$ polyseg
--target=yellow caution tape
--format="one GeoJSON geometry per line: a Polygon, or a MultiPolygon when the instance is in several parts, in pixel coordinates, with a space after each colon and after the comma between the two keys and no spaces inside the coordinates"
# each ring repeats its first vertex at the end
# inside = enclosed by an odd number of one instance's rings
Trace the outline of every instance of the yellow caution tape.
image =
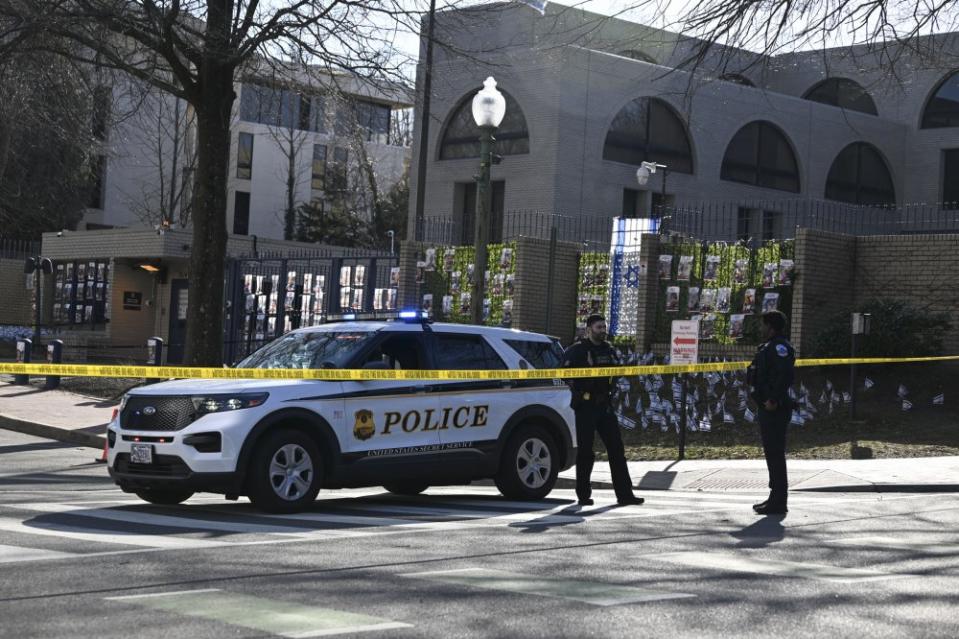
{"type": "MultiPolygon", "coordinates": [[[[661,374],[696,373],[740,370],[749,366],[748,361],[682,365],[659,365],[561,369],[495,370],[392,370],[370,369],[264,369],[214,368],[210,367],[140,366],[0,363],[0,373],[42,376],[180,379],[258,379],[352,381],[441,380],[510,379],[514,380],[630,376],[661,374]]],[[[799,359],[794,364],[801,367],[861,364],[909,363],[959,360],[959,355],[930,357],[799,359]]]]}

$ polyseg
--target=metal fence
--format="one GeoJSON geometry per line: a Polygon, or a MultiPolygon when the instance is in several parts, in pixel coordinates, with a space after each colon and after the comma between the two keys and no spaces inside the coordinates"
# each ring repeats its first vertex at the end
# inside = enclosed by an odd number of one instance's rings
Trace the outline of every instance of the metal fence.
{"type": "Polygon", "coordinates": [[[19,259],[39,255],[41,246],[40,242],[6,238],[0,238],[0,258],[9,259],[19,259]]]}
{"type": "MultiPolygon", "coordinates": [[[[820,200],[758,200],[731,202],[706,202],[657,208],[662,232],[673,232],[706,241],[777,240],[794,238],[799,227],[858,236],[959,232],[959,204],[910,204],[898,206],[876,206],[854,205],[820,200]]],[[[554,226],[558,240],[582,243],[585,250],[604,250],[610,246],[614,222],[614,216],[574,216],[558,213],[519,210],[506,212],[491,219],[490,242],[508,241],[520,236],[548,239],[554,226]]],[[[472,245],[473,227],[471,218],[449,218],[429,216],[424,220],[422,236],[426,242],[445,245],[472,245]]]]}

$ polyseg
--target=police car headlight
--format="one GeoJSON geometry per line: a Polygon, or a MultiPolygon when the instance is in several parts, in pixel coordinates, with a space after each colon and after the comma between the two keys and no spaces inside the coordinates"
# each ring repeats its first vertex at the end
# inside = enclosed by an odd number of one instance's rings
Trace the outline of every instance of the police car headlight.
{"type": "Polygon", "coordinates": [[[195,409],[198,415],[220,412],[224,412],[259,406],[263,404],[268,398],[268,393],[248,393],[244,394],[197,396],[191,398],[195,409]]]}

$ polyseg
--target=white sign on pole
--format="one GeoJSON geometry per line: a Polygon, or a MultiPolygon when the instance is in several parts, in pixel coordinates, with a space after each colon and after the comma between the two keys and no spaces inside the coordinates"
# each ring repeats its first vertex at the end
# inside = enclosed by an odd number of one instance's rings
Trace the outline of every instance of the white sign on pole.
{"type": "Polygon", "coordinates": [[[671,326],[670,349],[670,364],[698,364],[699,320],[673,320],[671,326]]]}

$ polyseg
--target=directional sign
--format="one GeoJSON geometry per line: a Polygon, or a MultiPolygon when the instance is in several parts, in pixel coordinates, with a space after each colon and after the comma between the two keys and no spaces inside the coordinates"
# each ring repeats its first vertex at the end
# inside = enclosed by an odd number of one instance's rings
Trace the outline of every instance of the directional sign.
{"type": "Polygon", "coordinates": [[[695,320],[673,320],[671,329],[670,347],[671,351],[670,364],[698,364],[699,321],[695,320]]]}

